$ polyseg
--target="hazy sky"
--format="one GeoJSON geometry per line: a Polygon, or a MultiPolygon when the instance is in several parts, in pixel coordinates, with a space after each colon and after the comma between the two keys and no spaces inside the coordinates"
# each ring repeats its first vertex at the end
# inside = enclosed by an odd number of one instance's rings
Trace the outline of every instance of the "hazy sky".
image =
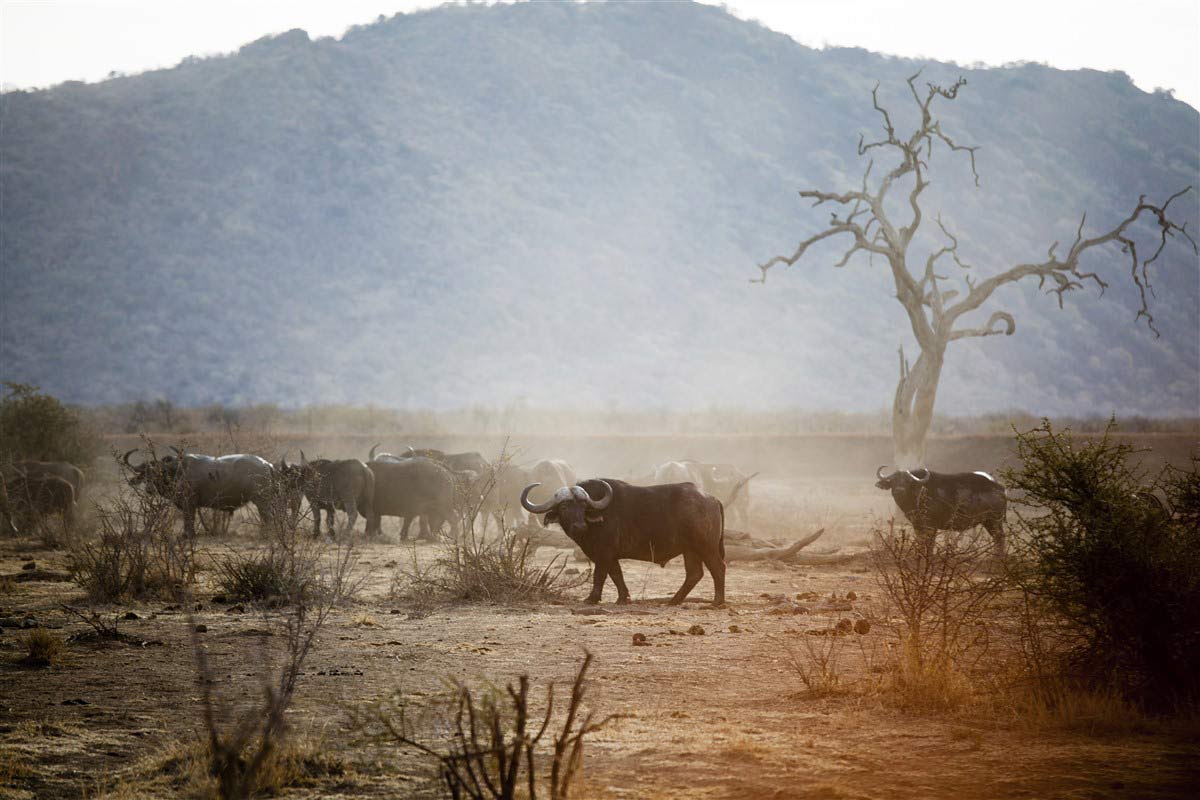
{"type": "MultiPolygon", "coordinates": [[[[754,19],[809,46],[857,46],[879,52],[971,64],[997,65],[1014,61],[1037,61],[1057,67],[1125,71],[1141,89],[1167,88],[1193,107],[1200,107],[1200,3],[1195,0],[1142,0],[1138,3],[1103,0],[994,0],[990,3],[943,0],[728,0],[724,5],[738,17],[754,19]]],[[[41,87],[72,79],[100,81],[111,71],[129,72],[172,66],[186,56],[229,52],[261,36],[299,27],[316,36],[340,36],[348,26],[369,22],[380,15],[441,5],[427,0],[0,0],[0,82],[7,88],[41,87]]]]}

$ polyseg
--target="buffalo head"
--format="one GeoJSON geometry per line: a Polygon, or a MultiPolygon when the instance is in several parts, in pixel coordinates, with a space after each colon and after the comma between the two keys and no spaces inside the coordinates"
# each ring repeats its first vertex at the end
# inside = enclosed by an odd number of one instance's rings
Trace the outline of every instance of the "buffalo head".
{"type": "Polygon", "coordinates": [[[174,448],[179,455],[159,458],[152,453],[150,458],[137,465],[130,463],[130,456],[137,451],[137,447],[126,452],[121,459],[124,466],[130,470],[129,485],[135,487],[142,485],[165,496],[170,493],[181,474],[183,452],[174,448]]]}
{"type": "Polygon", "coordinates": [[[878,480],[875,485],[877,488],[888,490],[918,487],[928,482],[930,477],[930,471],[924,467],[913,470],[897,470],[885,476],[883,472],[886,465],[878,468],[876,476],[878,480]]]}
{"type": "Polygon", "coordinates": [[[545,514],[544,524],[548,526],[557,521],[568,536],[583,536],[589,523],[596,523],[603,520],[602,511],[607,508],[613,498],[613,489],[607,482],[600,480],[607,493],[601,499],[595,500],[579,485],[558,489],[550,500],[537,504],[528,501],[529,492],[542,484],[536,483],[527,485],[522,492],[520,498],[521,505],[532,514],[545,514]]]}

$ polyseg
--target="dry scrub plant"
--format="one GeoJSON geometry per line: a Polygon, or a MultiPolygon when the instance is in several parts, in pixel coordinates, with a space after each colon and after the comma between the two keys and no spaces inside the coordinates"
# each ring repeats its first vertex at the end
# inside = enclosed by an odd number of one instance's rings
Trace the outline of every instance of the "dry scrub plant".
{"type": "Polygon", "coordinates": [[[1024,494],[1017,521],[1012,577],[1024,594],[1024,641],[1028,670],[1039,690],[1061,694],[1063,683],[1101,692],[1110,691],[1149,710],[1172,710],[1200,703],[1200,672],[1195,668],[1200,647],[1200,475],[1200,461],[1193,460],[1189,469],[1168,468],[1151,478],[1131,461],[1135,449],[1110,437],[1114,423],[1099,439],[1081,441],[1043,421],[1042,426],[1016,436],[1020,466],[1005,473],[1006,483],[1024,494]]]}
{"type": "Polygon", "coordinates": [[[990,543],[972,533],[945,531],[931,541],[890,520],[886,529],[876,529],[872,555],[878,583],[900,617],[898,658],[893,671],[895,695],[902,705],[918,708],[949,708],[964,702],[972,693],[970,674],[989,651],[989,631],[997,619],[999,599],[1005,588],[1005,580],[989,571],[990,543]]]}
{"type": "MultiPolygon", "coordinates": [[[[216,796],[225,800],[248,798],[278,782],[276,773],[287,734],[285,714],[291,703],[302,667],[334,603],[333,593],[327,593],[323,601],[309,603],[302,597],[293,612],[285,618],[283,625],[284,656],[274,676],[262,675],[262,700],[233,719],[228,701],[217,697],[213,688],[216,683],[206,649],[192,625],[193,647],[204,728],[207,734],[207,752],[209,772],[216,780],[216,796]]],[[[264,663],[267,658],[265,636],[262,640],[264,663]]]]}
{"type": "Polygon", "coordinates": [[[478,696],[458,680],[453,681],[439,720],[447,742],[443,749],[422,740],[414,730],[404,697],[398,693],[389,699],[353,710],[351,726],[370,742],[410,747],[436,760],[440,779],[452,798],[508,800],[519,797],[535,800],[540,790],[552,800],[568,800],[571,784],[582,766],[584,738],[620,716],[611,715],[598,720],[594,712],[581,709],[586,687],[585,676],[593,657],[588,652],[574,679],[566,713],[544,756],[538,746],[550,728],[555,708],[553,683],[547,687],[545,712],[539,720],[529,708],[529,676],[521,674],[515,687],[511,682],[502,691],[492,688],[478,696]],[[550,760],[548,776],[543,762],[547,754],[550,760]]]}
{"type": "Polygon", "coordinates": [[[357,570],[358,558],[352,538],[342,542],[330,543],[309,533],[307,516],[294,501],[291,488],[281,481],[269,491],[266,503],[271,518],[260,521],[263,544],[248,551],[229,548],[212,559],[218,587],[230,599],[257,601],[278,604],[295,604],[303,598],[331,593],[339,599],[350,599],[368,577],[357,570]]]}
{"type": "Polygon", "coordinates": [[[70,570],[73,578],[93,601],[110,602],[127,598],[177,598],[195,579],[195,541],[177,532],[174,525],[175,507],[169,498],[147,490],[136,488],[122,490],[107,502],[96,506],[98,534],[95,538],[80,536],[71,546],[69,557],[70,570]]]}
{"type": "Polygon", "coordinates": [[[21,665],[33,667],[45,667],[55,665],[60,659],[64,648],[62,639],[55,635],[45,628],[34,628],[22,638],[21,643],[27,654],[20,660],[21,665]]]}
{"type": "Polygon", "coordinates": [[[410,567],[402,570],[409,596],[437,596],[458,600],[493,602],[531,602],[560,600],[567,591],[580,586],[587,578],[566,575],[567,559],[555,557],[545,564],[535,563],[534,556],[536,547],[514,527],[505,526],[501,519],[499,535],[489,539],[475,527],[477,521],[485,521],[489,498],[496,489],[498,476],[509,464],[512,456],[503,449],[486,474],[481,476],[467,503],[459,508],[461,538],[443,540],[435,557],[430,564],[419,565],[414,552],[410,567]]]}

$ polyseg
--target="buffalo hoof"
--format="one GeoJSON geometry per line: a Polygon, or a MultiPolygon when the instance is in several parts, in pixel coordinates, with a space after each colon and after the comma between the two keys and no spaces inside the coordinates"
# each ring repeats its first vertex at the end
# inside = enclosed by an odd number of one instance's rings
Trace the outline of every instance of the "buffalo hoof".
{"type": "Polygon", "coordinates": [[[616,602],[617,605],[628,605],[632,602],[629,597],[619,597],[616,602]]]}
{"type": "Polygon", "coordinates": [[[583,602],[589,605],[595,605],[600,602],[600,598],[596,597],[588,596],[583,602]]]}

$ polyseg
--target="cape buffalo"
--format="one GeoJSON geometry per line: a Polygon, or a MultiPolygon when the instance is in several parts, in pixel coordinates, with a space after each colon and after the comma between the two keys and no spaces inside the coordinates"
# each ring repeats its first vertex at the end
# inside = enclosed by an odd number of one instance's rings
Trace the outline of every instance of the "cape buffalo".
{"type": "Polygon", "coordinates": [[[421,517],[421,536],[425,537],[440,530],[444,522],[449,521],[453,535],[458,536],[458,524],[453,512],[455,490],[453,474],[447,469],[433,460],[417,457],[395,462],[373,461],[367,464],[375,479],[375,492],[371,513],[367,519],[367,535],[378,535],[381,530],[381,516],[404,517],[400,540],[406,540],[412,518],[421,517]]]}
{"type": "Polygon", "coordinates": [[[183,512],[185,532],[188,536],[195,536],[195,517],[198,509],[205,508],[231,512],[248,503],[253,503],[264,521],[271,520],[270,494],[275,477],[275,470],[269,462],[255,455],[234,454],[217,457],[185,453],[176,449],[176,456],[153,458],[135,466],[128,460],[136,448],[124,454],[122,461],[132,472],[129,481],[130,486],[144,485],[147,489],[170,499],[183,512]]]}
{"type": "Polygon", "coordinates": [[[749,526],[750,481],[757,476],[757,472],[748,476],[732,464],[686,461],[682,463],[699,471],[704,490],[721,501],[725,505],[727,518],[731,526],[742,528],[749,526]]]}
{"type": "Polygon", "coordinates": [[[84,486],[84,476],[82,470],[69,462],[53,461],[48,462],[43,461],[26,460],[0,465],[0,473],[6,480],[19,475],[27,475],[32,476],[49,475],[61,478],[71,484],[77,501],[81,498],[84,486]]]}
{"type": "Polygon", "coordinates": [[[74,525],[77,511],[76,494],[71,483],[55,475],[47,473],[30,473],[5,477],[0,484],[0,528],[17,533],[16,521],[20,521],[22,527],[36,523],[42,516],[61,515],[65,529],[69,532],[74,525]]]}
{"type": "Polygon", "coordinates": [[[522,519],[519,500],[523,488],[532,483],[544,487],[537,502],[551,497],[556,490],[574,485],[577,479],[574,469],[566,462],[560,459],[541,459],[526,467],[508,463],[497,470],[495,484],[483,503],[484,517],[494,516],[504,529],[522,519]]]}
{"type": "Polygon", "coordinates": [[[594,604],[600,601],[606,577],[611,577],[618,590],[617,604],[630,603],[630,596],[618,561],[623,558],[655,562],[662,566],[681,554],[684,558],[686,576],[683,584],[669,602],[674,605],[681,603],[703,576],[705,565],[711,571],[714,587],[714,605],[724,605],[725,560],[724,545],[724,516],[722,504],[691,483],[639,487],[614,479],[593,479],[557,490],[551,499],[537,505],[529,501],[527,496],[538,484],[529,484],[521,493],[521,505],[532,514],[545,514],[544,525],[557,523],[593,563],[593,587],[585,602],[594,604]]]}
{"type": "Polygon", "coordinates": [[[344,511],[347,515],[346,530],[352,530],[360,513],[368,520],[372,513],[375,490],[375,475],[367,465],[356,459],[337,460],[319,459],[308,461],[301,449],[301,461],[299,465],[288,465],[285,458],[281,460],[279,467],[289,484],[298,489],[310,503],[314,520],[314,535],[319,535],[321,528],[321,511],[325,512],[328,532],[332,536],[335,532],[335,511],[344,511]]]}
{"type": "Polygon", "coordinates": [[[923,468],[912,470],[897,470],[885,477],[882,465],[877,471],[877,488],[890,490],[896,504],[912,525],[917,535],[931,541],[938,530],[963,531],[981,524],[992,537],[997,554],[1003,558],[1005,551],[1004,521],[1007,504],[1006,488],[985,472],[959,473],[939,473],[923,468]]]}

